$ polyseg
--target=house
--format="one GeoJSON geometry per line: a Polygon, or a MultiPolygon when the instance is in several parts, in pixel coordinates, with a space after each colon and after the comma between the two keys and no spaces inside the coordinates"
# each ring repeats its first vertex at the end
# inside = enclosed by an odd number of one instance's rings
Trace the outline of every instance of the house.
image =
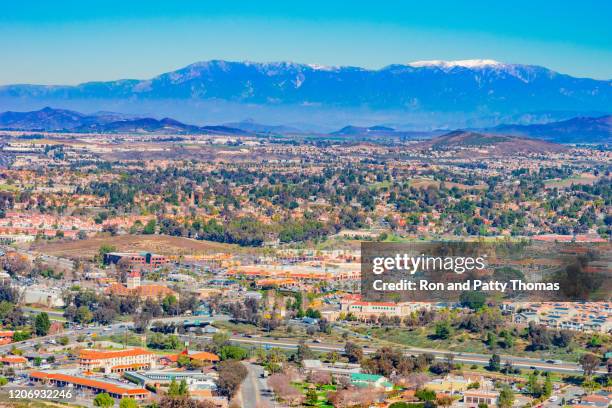
{"type": "Polygon", "coordinates": [[[119,283],[115,283],[111,285],[106,289],[106,293],[117,296],[126,296],[135,295],[144,300],[147,299],[161,299],[171,295],[178,298],[179,294],[168,287],[156,284],[141,284],[141,276],[139,272],[135,271],[130,273],[129,273],[125,285],[119,283]]]}
{"type": "Polygon", "coordinates": [[[211,364],[211,363],[220,361],[220,357],[215,354],[208,352],[203,351],[201,352],[189,353],[188,356],[189,356],[191,360],[195,360],[205,364],[211,364]]]}
{"type": "Polygon", "coordinates": [[[612,396],[608,393],[606,391],[588,395],[581,398],[580,403],[581,405],[585,405],[593,407],[602,407],[607,408],[612,402],[612,396]]]}
{"type": "Polygon", "coordinates": [[[478,407],[478,405],[483,403],[489,406],[493,406],[497,405],[498,393],[494,391],[472,390],[467,390],[463,393],[464,399],[464,404],[468,407],[478,407]]]}
{"type": "Polygon", "coordinates": [[[5,367],[9,367],[15,369],[24,369],[27,363],[27,359],[22,356],[18,356],[8,355],[0,358],[0,364],[5,367]]]}
{"type": "Polygon", "coordinates": [[[351,373],[350,378],[351,384],[357,387],[362,387],[360,388],[369,387],[382,388],[389,392],[393,387],[386,377],[379,375],[373,374],[355,373],[351,373]]]}
{"type": "Polygon", "coordinates": [[[164,365],[168,365],[176,363],[181,356],[187,356],[191,360],[197,361],[203,365],[209,365],[215,362],[220,361],[220,357],[213,353],[202,351],[192,351],[185,349],[180,353],[176,354],[165,355],[159,358],[160,364],[164,365]]]}
{"type": "Polygon", "coordinates": [[[8,344],[12,342],[13,341],[14,331],[0,331],[0,345],[8,344]]]}
{"type": "Polygon", "coordinates": [[[472,375],[460,376],[450,374],[443,378],[435,378],[428,382],[425,386],[427,388],[437,392],[450,393],[462,392],[467,390],[469,385],[473,383],[478,383],[482,389],[494,388],[492,382],[481,376],[472,375]]]}

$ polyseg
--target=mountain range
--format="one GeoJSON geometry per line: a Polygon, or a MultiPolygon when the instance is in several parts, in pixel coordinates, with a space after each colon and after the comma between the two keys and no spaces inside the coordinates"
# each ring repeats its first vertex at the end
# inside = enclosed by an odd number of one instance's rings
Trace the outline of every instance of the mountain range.
{"type": "Polygon", "coordinates": [[[612,115],[597,117],[578,117],[563,121],[543,124],[523,125],[499,125],[486,131],[500,134],[530,137],[564,143],[612,143],[612,115]]]}
{"type": "Polygon", "coordinates": [[[46,107],[40,110],[28,112],[17,112],[9,111],[0,113],[0,129],[40,131],[65,131],[87,133],[149,133],[172,134],[197,134],[201,133],[225,135],[245,135],[250,133],[241,129],[224,126],[201,126],[189,125],[170,118],[157,119],[146,117],[134,117],[127,115],[105,112],[96,113],[88,115],[74,111],[46,107]]]}
{"type": "MultiPolygon", "coordinates": [[[[99,112],[87,114],[69,110],[46,107],[37,111],[21,112],[9,111],[0,113],[0,129],[39,131],[64,131],[88,133],[140,133],[185,134],[252,135],[264,136],[269,135],[305,135],[313,133],[298,128],[279,125],[270,125],[258,123],[252,120],[216,125],[199,126],[191,124],[187,124],[171,118],[158,119],[149,117],[141,117],[111,112],[99,112]]],[[[485,129],[471,129],[467,130],[475,133],[508,136],[517,136],[560,143],[612,143],[612,115],[600,117],[579,117],[564,121],[533,125],[523,125],[507,124],[485,129]]],[[[367,127],[349,125],[327,134],[322,133],[318,136],[346,139],[377,139],[422,140],[446,134],[450,131],[442,129],[415,131],[408,131],[380,125],[367,127]]]]}
{"type": "Polygon", "coordinates": [[[284,126],[291,126],[300,121],[307,121],[325,127],[339,127],[351,122],[360,127],[370,123],[399,123],[413,129],[444,127],[493,127],[502,123],[506,117],[529,118],[519,124],[539,123],[540,117],[562,120],[597,112],[608,114],[612,105],[612,81],[573,77],[555,72],[541,66],[502,63],[490,60],[444,61],[425,61],[392,65],[379,69],[368,69],[356,67],[330,67],[286,62],[262,63],[213,60],[195,64],[145,80],[131,79],[102,82],[89,82],[73,86],[53,85],[0,85],[0,110],[32,110],[48,106],[87,111],[117,111],[140,116],[157,117],[167,115],[182,121],[196,124],[238,122],[248,116],[259,122],[274,122],[284,126]]]}

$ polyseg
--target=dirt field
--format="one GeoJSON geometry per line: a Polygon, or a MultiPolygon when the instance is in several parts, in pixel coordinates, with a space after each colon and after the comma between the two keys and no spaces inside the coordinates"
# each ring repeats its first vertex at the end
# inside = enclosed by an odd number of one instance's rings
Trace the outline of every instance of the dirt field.
{"type": "Polygon", "coordinates": [[[569,187],[574,184],[577,185],[591,185],[598,181],[599,177],[588,173],[584,173],[578,176],[565,179],[553,179],[545,181],[545,188],[565,188],[569,187]]]}
{"type": "Polygon", "coordinates": [[[32,250],[50,255],[72,258],[91,259],[98,252],[101,245],[106,244],[114,246],[118,251],[133,252],[147,251],[165,255],[198,255],[222,252],[230,252],[234,253],[248,250],[235,245],[226,244],[207,241],[202,241],[179,237],[160,235],[125,235],[121,236],[104,236],[75,241],[65,241],[46,243],[36,243],[31,246],[32,250]]]}
{"type": "MultiPolygon", "coordinates": [[[[440,182],[436,180],[429,179],[423,178],[421,179],[418,178],[410,180],[410,185],[416,188],[425,189],[431,187],[439,188],[440,182]]],[[[471,185],[473,186],[457,183],[447,181],[445,182],[446,188],[450,189],[455,187],[461,190],[474,189],[479,190],[488,188],[486,184],[471,185]]]]}

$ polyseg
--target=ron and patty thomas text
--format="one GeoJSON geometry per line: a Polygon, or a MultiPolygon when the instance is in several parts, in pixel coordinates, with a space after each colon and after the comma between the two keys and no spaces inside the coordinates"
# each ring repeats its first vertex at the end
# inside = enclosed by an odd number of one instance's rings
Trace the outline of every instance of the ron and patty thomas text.
{"type": "MultiPolygon", "coordinates": [[[[381,279],[377,279],[372,282],[372,289],[379,291],[489,291],[505,292],[509,289],[513,291],[559,291],[559,282],[527,282],[517,279],[507,281],[474,279],[461,282],[433,282],[423,279],[417,280],[403,279],[393,282],[386,281],[381,279]]],[[[416,256],[411,256],[407,254],[398,254],[387,257],[373,257],[372,262],[372,272],[376,275],[380,275],[385,272],[402,272],[413,275],[420,271],[437,271],[446,272],[451,271],[457,274],[462,274],[468,271],[483,271],[486,267],[486,256],[473,257],[445,256],[427,256],[423,254],[416,256]]]]}

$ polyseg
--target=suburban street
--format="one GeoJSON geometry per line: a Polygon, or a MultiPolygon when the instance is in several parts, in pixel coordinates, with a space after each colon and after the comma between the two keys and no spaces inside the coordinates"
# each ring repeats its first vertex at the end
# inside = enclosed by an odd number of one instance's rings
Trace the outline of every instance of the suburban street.
{"type": "Polygon", "coordinates": [[[239,398],[241,407],[248,408],[259,408],[263,406],[275,407],[279,406],[274,400],[272,391],[267,386],[266,379],[262,377],[263,371],[263,367],[252,363],[245,362],[244,364],[248,370],[248,374],[240,388],[239,398]]]}

